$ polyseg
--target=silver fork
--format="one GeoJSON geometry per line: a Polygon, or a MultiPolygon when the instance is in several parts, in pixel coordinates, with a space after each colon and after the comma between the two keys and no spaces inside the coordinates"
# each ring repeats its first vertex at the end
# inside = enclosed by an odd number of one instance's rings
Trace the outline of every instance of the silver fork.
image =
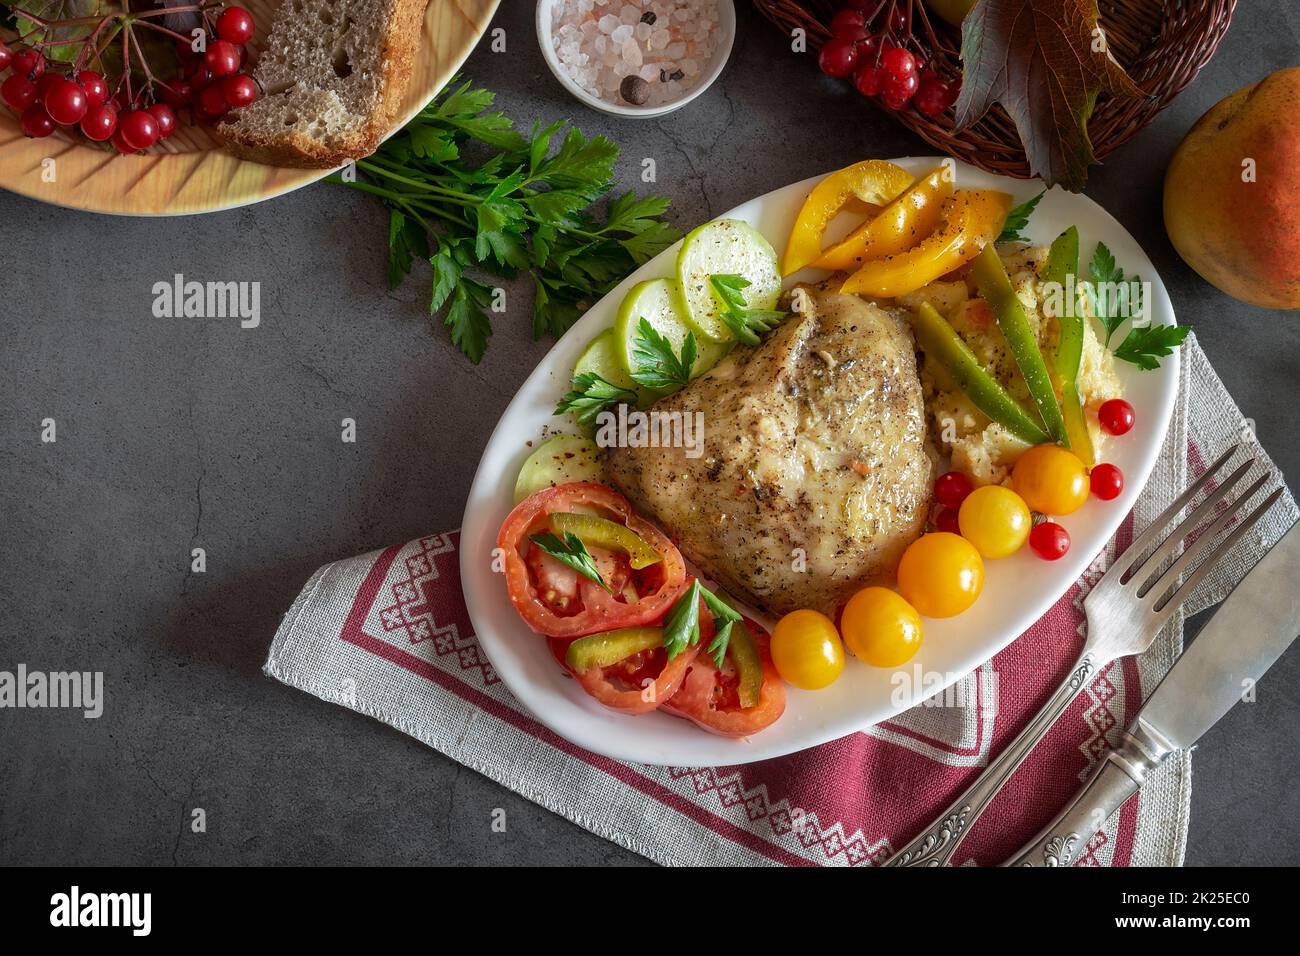
{"type": "Polygon", "coordinates": [[[1113,660],[1146,651],[1163,625],[1197,585],[1275,501],[1282,490],[1276,490],[1237,525],[1168,598],[1164,598],[1199,555],[1205,552],[1268,478],[1267,474],[1257,479],[1167,568],[1162,567],[1184,540],[1193,533],[1248,472],[1255,459],[1246,460],[1222,482],[1175,529],[1144,557],[1159,535],[1224,468],[1240,446],[1234,445],[1209,467],[1204,474],[1169,506],[1115,561],[1084,599],[1088,635],[1077,661],[1044,705],[1016,738],[932,824],[883,863],[884,867],[945,865],[996,794],[1091,678],[1113,660]]]}

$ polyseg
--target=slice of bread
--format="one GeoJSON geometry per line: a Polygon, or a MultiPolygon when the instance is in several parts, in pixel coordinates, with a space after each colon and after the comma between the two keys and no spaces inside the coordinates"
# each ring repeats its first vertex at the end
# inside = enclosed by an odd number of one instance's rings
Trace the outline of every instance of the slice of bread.
{"type": "Polygon", "coordinates": [[[408,83],[421,42],[423,18],[429,0],[283,0],[253,71],[263,93],[253,105],[234,111],[216,129],[229,149],[241,157],[280,166],[332,168],[372,153],[396,121],[398,108],[408,83]]]}

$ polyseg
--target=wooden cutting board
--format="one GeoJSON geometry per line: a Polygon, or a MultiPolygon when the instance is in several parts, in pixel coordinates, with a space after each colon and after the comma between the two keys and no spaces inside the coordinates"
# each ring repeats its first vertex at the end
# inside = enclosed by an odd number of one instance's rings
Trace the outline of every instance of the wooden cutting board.
{"type": "MultiPolygon", "coordinates": [[[[221,148],[203,126],[190,126],[185,117],[172,137],[142,155],[121,156],[107,144],[96,144],[61,131],[43,140],[24,137],[14,112],[0,103],[0,187],[55,205],[89,211],[129,215],[182,215],[228,209],[272,198],[323,178],[329,170],[274,167],[235,158],[221,148]]],[[[486,29],[500,0],[430,0],[423,24],[423,44],[396,128],[405,125],[443,86],[464,61],[486,29]]],[[[257,52],[268,31],[279,0],[240,0],[258,23],[258,33],[250,44],[250,52],[257,52]]]]}

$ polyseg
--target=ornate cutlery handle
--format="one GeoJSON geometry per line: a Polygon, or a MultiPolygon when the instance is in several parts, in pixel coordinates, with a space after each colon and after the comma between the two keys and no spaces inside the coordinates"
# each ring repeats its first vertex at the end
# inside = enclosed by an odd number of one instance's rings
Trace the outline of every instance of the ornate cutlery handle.
{"type": "Polygon", "coordinates": [[[1052,695],[1021,732],[955,801],[946,808],[933,823],[883,863],[887,867],[910,866],[938,867],[948,863],[972,826],[1006,781],[1053,725],[1064,710],[1075,698],[1084,684],[1103,664],[1093,651],[1085,651],[1052,695]]]}
{"type": "Polygon", "coordinates": [[[1169,742],[1139,718],[1119,749],[1111,751],[1072,800],[1043,831],[1004,866],[1070,866],[1093,834],[1101,830],[1108,818],[1136,793],[1149,774],[1174,749],[1169,742]]]}

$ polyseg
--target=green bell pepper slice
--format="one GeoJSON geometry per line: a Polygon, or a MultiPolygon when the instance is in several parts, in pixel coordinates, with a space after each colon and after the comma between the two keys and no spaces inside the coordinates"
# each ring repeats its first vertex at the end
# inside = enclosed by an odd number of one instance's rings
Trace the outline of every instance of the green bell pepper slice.
{"type": "Polygon", "coordinates": [[[734,622],[727,647],[727,653],[737,668],[739,681],[738,686],[738,697],[741,707],[747,709],[757,706],[760,700],[763,676],[761,658],[755,641],[744,621],[734,622]]]}
{"type": "Polygon", "coordinates": [[[1012,286],[1007,271],[991,242],[981,252],[974,262],[972,274],[979,292],[992,308],[1043,422],[1051,439],[1055,441],[1065,441],[1065,426],[1047,367],[1023,307],[1012,286]]]}
{"type": "Polygon", "coordinates": [[[663,647],[663,629],[658,627],[634,627],[599,633],[576,639],[569,644],[565,656],[566,664],[575,671],[580,671],[611,666],[641,652],[663,647]]]}
{"type": "Polygon", "coordinates": [[[927,357],[936,361],[953,381],[989,419],[1002,425],[1015,436],[1030,444],[1042,444],[1050,441],[1050,437],[1014,398],[981,365],[970,349],[948,322],[928,303],[922,303],[913,314],[912,325],[918,344],[927,357]]]}
{"type": "Polygon", "coordinates": [[[1057,317],[1060,333],[1052,368],[1055,383],[1062,396],[1061,405],[1068,445],[1089,469],[1096,463],[1084,412],[1082,395],[1078,382],[1084,339],[1084,317],[1079,308],[1079,298],[1076,285],[1074,303],[1066,303],[1065,296],[1071,277],[1077,284],[1079,272],[1079,239],[1077,227],[1071,226],[1057,237],[1051,244],[1043,281],[1057,283],[1062,291],[1062,314],[1057,317]]]}
{"type": "Polygon", "coordinates": [[[641,569],[662,561],[662,556],[649,544],[634,532],[620,523],[593,515],[568,512],[558,512],[550,514],[549,519],[552,529],[558,533],[568,532],[577,536],[585,545],[624,551],[628,556],[632,569],[641,569]]]}

